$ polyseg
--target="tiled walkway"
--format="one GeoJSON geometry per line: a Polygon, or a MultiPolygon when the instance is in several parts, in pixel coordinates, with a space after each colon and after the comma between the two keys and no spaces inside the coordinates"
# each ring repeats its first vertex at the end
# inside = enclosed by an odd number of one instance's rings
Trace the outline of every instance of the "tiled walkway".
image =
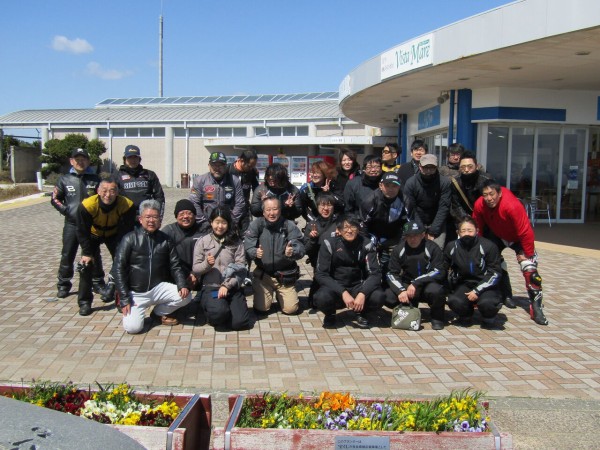
{"type": "MultiPolygon", "coordinates": [[[[123,333],[116,308],[94,301],[95,312],[89,317],[79,317],[75,294],[57,302],[47,302],[55,293],[55,276],[59,258],[62,221],[46,197],[41,203],[34,201],[14,207],[0,209],[0,382],[11,382],[41,378],[60,381],[69,379],[79,383],[126,381],[139,388],[210,392],[228,392],[276,390],[301,391],[340,390],[373,395],[423,395],[447,393],[452,390],[472,387],[498,397],[525,397],[600,400],[600,290],[600,251],[579,252],[572,248],[540,244],[538,250],[541,260],[540,269],[544,282],[546,313],[551,325],[542,327],[535,324],[524,309],[502,310],[500,316],[505,319],[504,330],[486,331],[475,325],[470,328],[447,327],[442,331],[432,331],[428,322],[419,333],[389,329],[390,312],[383,311],[374,327],[366,330],[353,327],[351,313],[340,314],[346,325],[334,330],[324,330],[321,325],[322,315],[306,309],[298,316],[289,317],[276,313],[256,322],[252,331],[219,333],[191,313],[176,327],[155,326],[141,335],[131,336],[123,333]]],[[[524,308],[527,304],[522,278],[512,255],[507,254],[515,293],[524,308]]],[[[187,192],[169,189],[166,217],[171,220],[175,201],[186,196],[187,192]]],[[[304,267],[302,299],[306,295],[310,276],[304,267]]]]}

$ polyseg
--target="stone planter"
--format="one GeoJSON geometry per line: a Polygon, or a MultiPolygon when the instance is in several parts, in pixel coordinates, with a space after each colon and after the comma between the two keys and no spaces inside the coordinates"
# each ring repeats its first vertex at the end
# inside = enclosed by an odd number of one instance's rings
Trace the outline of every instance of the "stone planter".
{"type": "Polygon", "coordinates": [[[393,448],[412,449],[424,449],[428,448],[445,449],[512,449],[512,439],[510,434],[498,432],[494,426],[490,424],[491,432],[471,432],[467,433],[457,432],[405,432],[322,430],[237,428],[236,424],[244,401],[245,395],[235,395],[229,397],[230,414],[224,428],[213,430],[213,449],[233,449],[258,450],[275,449],[279,450],[308,449],[322,450],[327,449],[353,449],[357,450],[368,449],[388,450],[393,448]]]}
{"type": "MultiPolygon", "coordinates": [[[[210,395],[173,395],[173,400],[181,408],[181,412],[169,427],[164,427],[115,425],[111,424],[106,425],[122,432],[150,450],[193,450],[209,448],[212,420],[212,408],[210,395]]],[[[0,386],[0,395],[9,395],[13,393],[26,392],[29,388],[20,386],[0,386]]],[[[136,392],[137,397],[143,400],[152,400],[159,401],[164,399],[165,395],[136,392]]]]}

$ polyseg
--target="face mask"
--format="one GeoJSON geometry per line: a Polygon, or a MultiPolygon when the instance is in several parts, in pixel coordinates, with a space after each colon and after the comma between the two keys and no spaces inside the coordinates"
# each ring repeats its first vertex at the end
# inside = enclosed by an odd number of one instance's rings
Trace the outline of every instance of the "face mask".
{"type": "Polygon", "coordinates": [[[460,240],[466,247],[471,248],[474,244],[477,238],[477,236],[473,236],[465,235],[460,238],[460,240]]]}
{"type": "Polygon", "coordinates": [[[424,182],[430,182],[434,180],[437,176],[437,172],[436,172],[432,174],[425,174],[421,173],[421,176],[424,182]]]}
{"type": "Polygon", "coordinates": [[[367,173],[363,174],[364,179],[367,185],[378,185],[379,181],[380,181],[381,175],[373,176],[367,175],[365,174],[367,173]]]}
{"type": "Polygon", "coordinates": [[[461,174],[460,176],[462,180],[466,183],[469,183],[474,181],[478,177],[478,173],[477,171],[470,174],[461,174]]]}

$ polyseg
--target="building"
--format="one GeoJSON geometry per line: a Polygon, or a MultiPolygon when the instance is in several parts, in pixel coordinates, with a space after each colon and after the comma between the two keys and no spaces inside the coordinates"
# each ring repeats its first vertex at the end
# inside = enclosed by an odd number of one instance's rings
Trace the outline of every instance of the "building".
{"type": "Polygon", "coordinates": [[[600,3],[596,0],[520,0],[449,25],[402,43],[365,62],[345,77],[340,86],[340,107],[345,117],[379,128],[397,127],[400,146],[406,150],[414,138],[423,138],[443,162],[448,143],[459,142],[476,152],[479,160],[492,175],[526,202],[538,198],[538,207],[548,205],[552,219],[559,222],[600,221],[600,66],[600,3]]]}
{"type": "Polygon", "coordinates": [[[107,147],[105,170],[113,170],[121,164],[125,145],[134,144],[140,147],[144,166],[156,171],[162,183],[168,186],[184,185],[186,176],[206,172],[209,154],[213,151],[222,151],[232,160],[245,148],[254,148],[261,157],[259,161],[262,170],[275,157],[291,166],[292,180],[297,184],[305,183],[308,172],[307,157],[328,156],[337,157],[336,150],[341,147],[352,147],[361,155],[372,153],[374,147],[382,147],[388,139],[395,139],[395,127],[385,130],[360,124],[344,117],[339,109],[337,92],[267,95],[245,95],[210,97],[170,97],[107,99],[90,109],[59,109],[18,111],[0,117],[0,128],[41,128],[42,145],[49,139],[62,138],[69,133],[80,133],[91,139],[97,138],[104,141],[107,147]]]}

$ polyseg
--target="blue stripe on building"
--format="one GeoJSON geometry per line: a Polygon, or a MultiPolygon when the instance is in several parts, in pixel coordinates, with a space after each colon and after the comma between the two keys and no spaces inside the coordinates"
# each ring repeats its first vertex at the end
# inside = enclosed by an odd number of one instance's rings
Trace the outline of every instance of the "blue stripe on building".
{"type": "Polygon", "coordinates": [[[473,108],[471,115],[472,120],[492,120],[496,119],[507,120],[521,120],[544,121],[566,121],[566,109],[534,108],[510,107],[484,107],[482,108],[473,108]]]}

